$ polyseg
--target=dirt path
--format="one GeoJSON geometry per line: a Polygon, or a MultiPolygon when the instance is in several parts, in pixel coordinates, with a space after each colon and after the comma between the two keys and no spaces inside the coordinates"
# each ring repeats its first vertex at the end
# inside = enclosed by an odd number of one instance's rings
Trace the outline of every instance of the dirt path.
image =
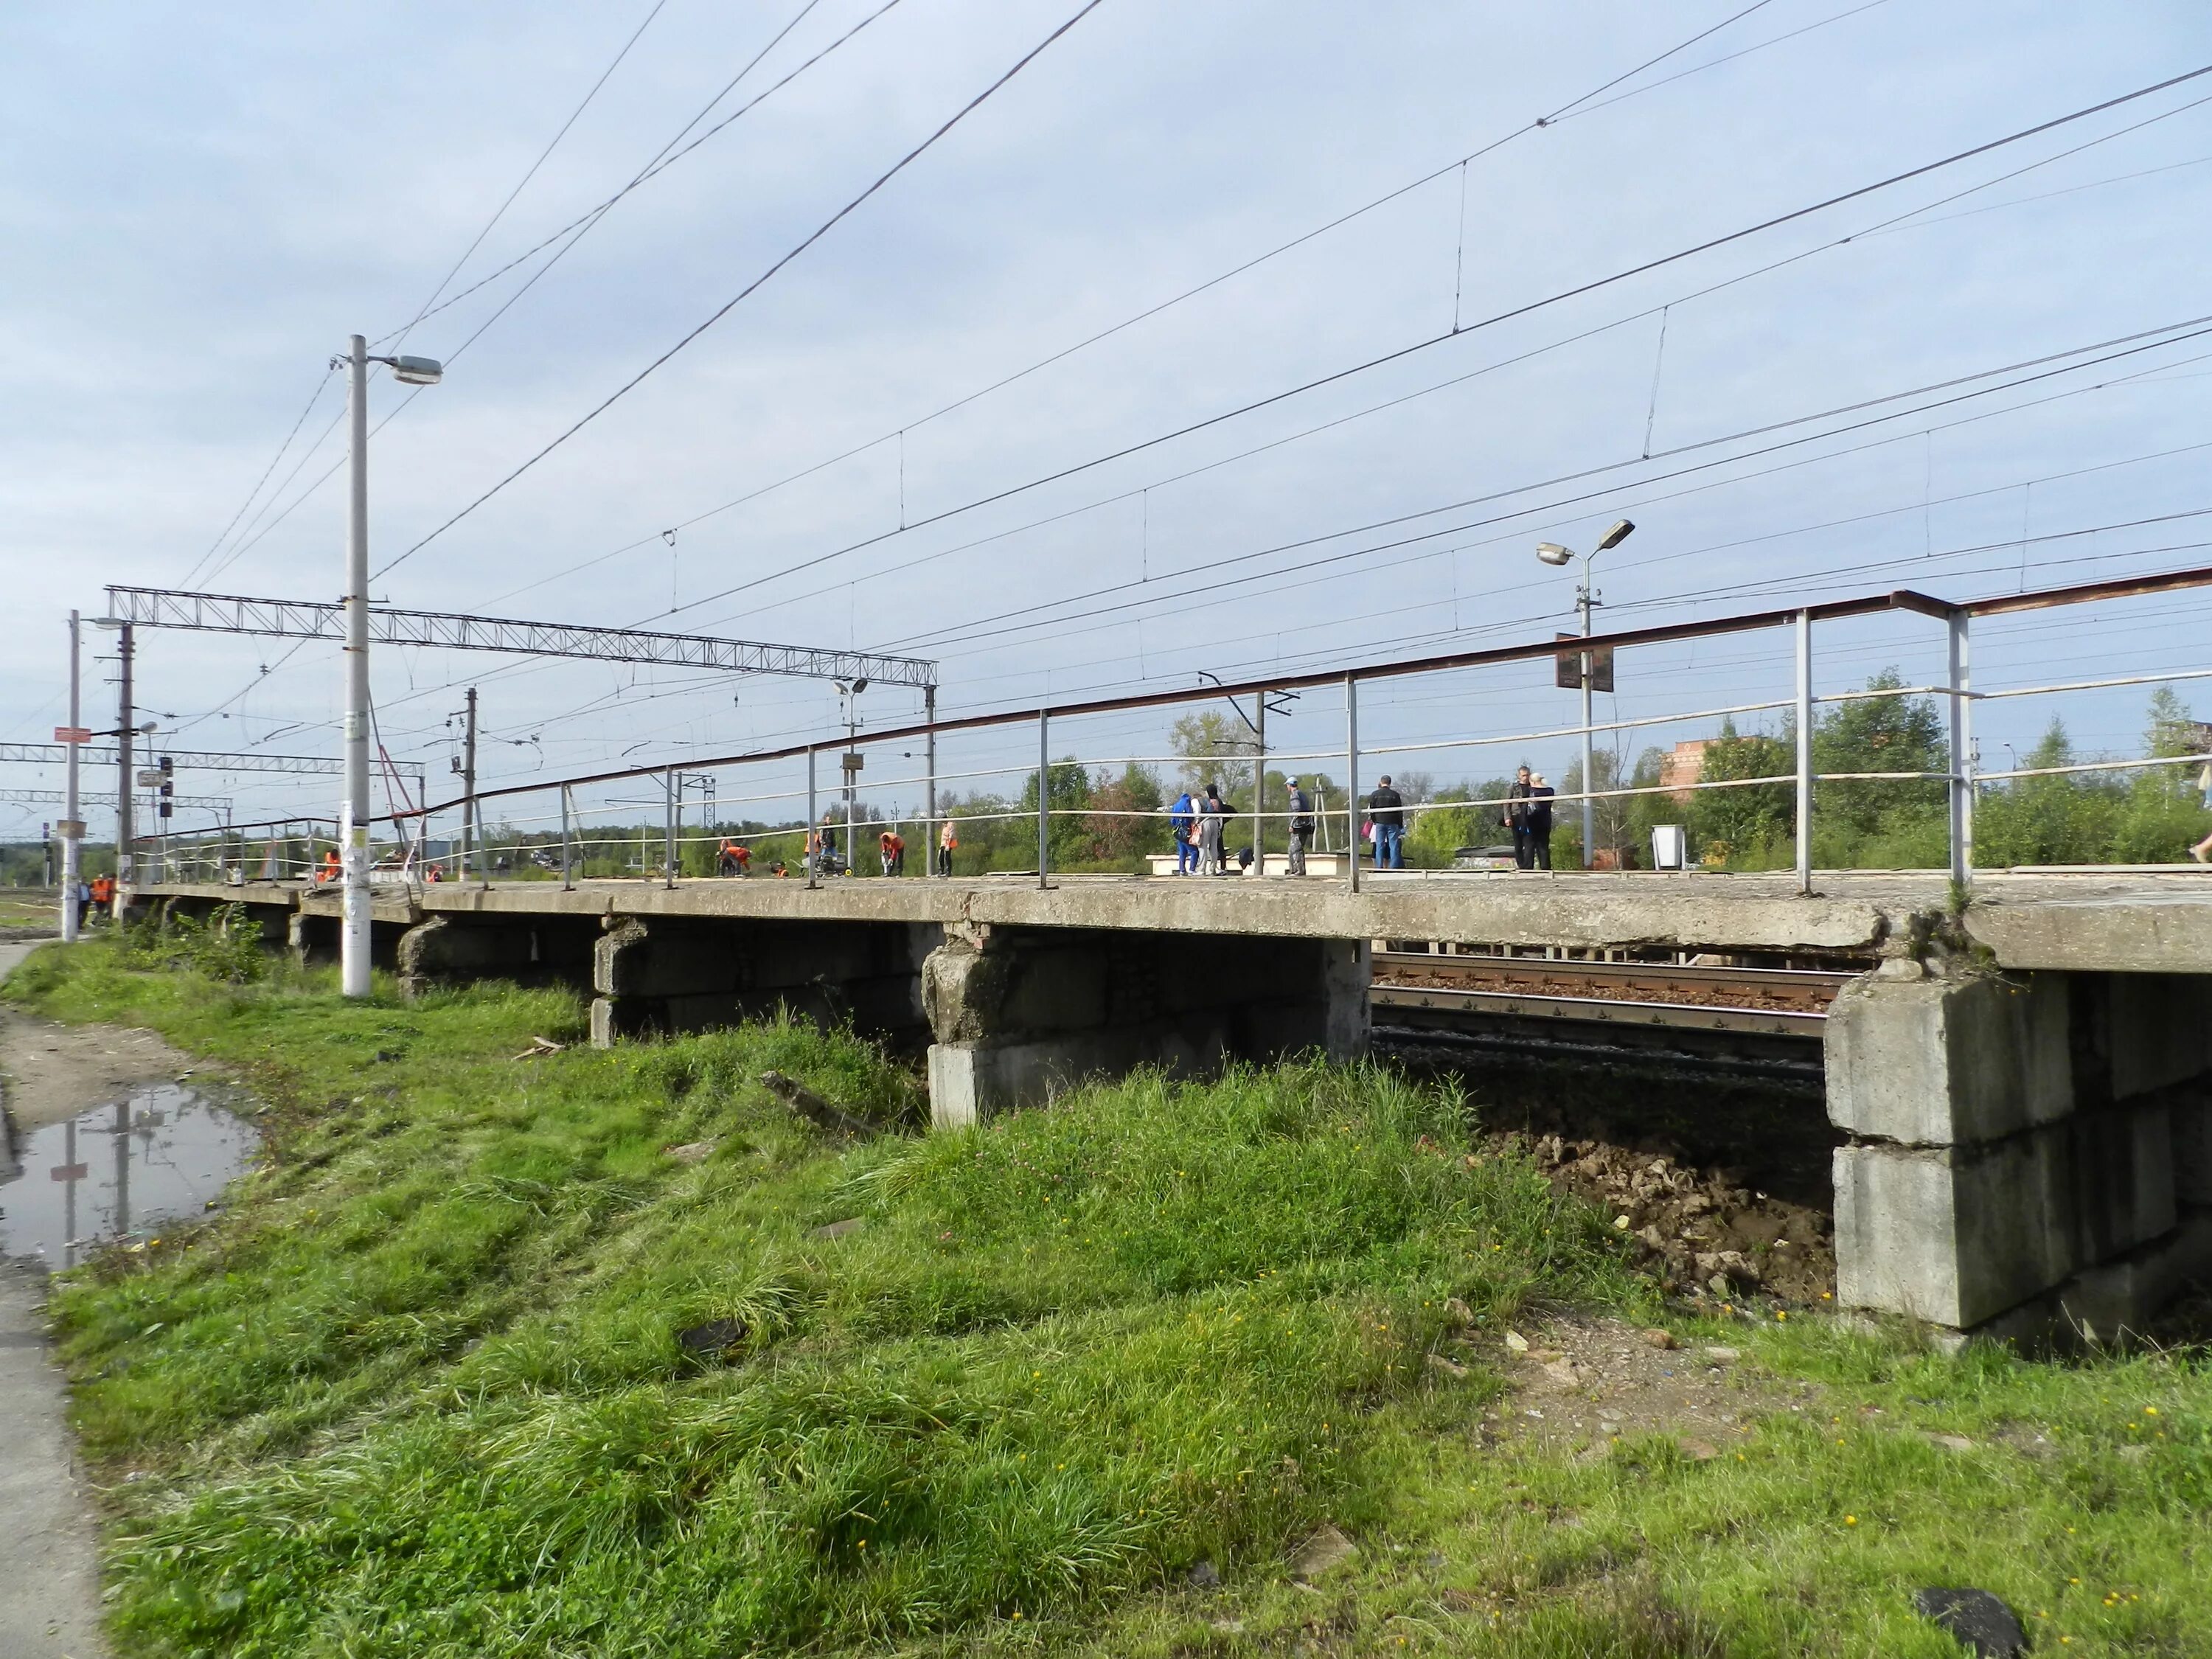
{"type": "MultiPolygon", "coordinates": [[[[7,1572],[0,1574],[0,1659],[103,1659],[109,1650],[100,1632],[96,1519],[67,1424],[65,1382],[47,1351],[44,1279],[36,1270],[0,1261],[0,1539],[6,1539],[7,1572]]],[[[149,1081],[173,1079],[191,1062],[150,1033],[100,1028],[65,1028],[0,1012],[0,1081],[9,1110],[25,1128],[58,1121],[149,1081]]],[[[0,943],[0,979],[20,963],[32,946],[0,943]]]]}

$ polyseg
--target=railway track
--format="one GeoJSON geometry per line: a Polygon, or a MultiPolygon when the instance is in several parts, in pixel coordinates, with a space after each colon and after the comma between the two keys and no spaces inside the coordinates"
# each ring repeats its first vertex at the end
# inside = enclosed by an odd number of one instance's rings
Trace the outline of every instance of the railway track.
{"type": "Polygon", "coordinates": [[[1658,1050],[1799,1068],[1817,1067],[1828,1005],[1853,975],[1840,972],[1463,956],[1378,951],[1373,957],[1370,1003],[1377,1024],[1426,1033],[1537,1048],[1658,1050]]]}
{"type": "Polygon", "coordinates": [[[1413,1009],[1717,1031],[1737,1031],[1817,1039],[1824,1027],[1827,1006],[1851,975],[1838,972],[1644,963],[1626,963],[1380,951],[1374,953],[1372,1000],[1377,1009],[1413,1009]]]}

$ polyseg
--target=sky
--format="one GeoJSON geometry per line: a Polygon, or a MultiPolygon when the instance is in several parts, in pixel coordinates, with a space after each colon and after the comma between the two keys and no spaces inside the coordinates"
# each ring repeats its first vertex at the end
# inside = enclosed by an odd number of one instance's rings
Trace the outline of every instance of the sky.
{"type": "MultiPolygon", "coordinates": [[[[2196,6],[1816,0],[1540,7],[861,0],[434,7],[12,5],[0,21],[0,568],[12,611],[0,656],[0,738],[43,740],[66,713],[66,614],[100,615],[108,583],[327,601],[343,588],[342,381],[327,367],[352,331],[449,365],[435,388],[369,386],[372,598],[392,605],[893,652],[936,660],[942,712],[957,715],[1532,641],[1572,625],[1575,575],[1536,562],[1540,540],[1584,549],[1618,516],[1638,527],[1596,565],[1601,628],[1715,617],[1910,586],[1954,599],[2211,563],[2212,321],[2203,276],[2212,208],[2212,75],[1743,236],[1732,234],[2212,64],[2212,18],[2196,6]],[[824,231],[821,228],[956,115],[954,126],[824,231]]],[[[824,683],[392,648],[374,659],[379,738],[447,793],[465,687],[479,687],[486,787],[781,745],[838,732],[839,696],[824,683]]],[[[342,685],[333,647],[142,629],[138,698],[161,747],[335,756],[342,685]]],[[[1442,781],[1568,765],[1574,702],[1542,665],[1370,684],[1360,698],[1361,742],[1442,781]]],[[[1977,687],[2203,671],[2212,592],[1991,621],[1975,640],[1977,687]]],[[[1790,640],[1772,630],[1626,655],[1601,713],[1635,749],[1711,732],[1696,712],[1788,697],[1790,640]]],[[[2085,751],[2134,751],[2147,686],[1981,704],[1982,766],[2002,767],[2058,714],[2085,751]]],[[[1941,628],[1897,615],[1819,629],[1815,683],[1839,692],[1893,665],[1914,684],[1942,678],[1941,628]]],[[[331,780],[190,772],[179,791],[240,821],[333,811],[331,780]]],[[[949,788],[1018,790],[1034,730],[948,738],[939,763],[949,788]]],[[[1165,714],[1059,722],[1053,748],[1101,764],[1164,753],[1165,714]]],[[[1271,726],[1270,742],[1343,775],[1341,696],[1310,690],[1271,726]]],[[[793,764],[726,772],[721,799],[785,816],[804,781],[793,764]]],[[[87,630],[86,723],[112,726],[112,635],[87,630]]],[[[921,788],[902,748],[871,763],[872,804],[910,814],[921,788]]],[[[915,719],[915,695],[878,685],[857,700],[863,732],[915,719]]],[[[52,806],[0,805],[0,836],[33,836],[52,806]]],[[[52,788],[54,771],[11,766],[0,787],[52,788]]]]}

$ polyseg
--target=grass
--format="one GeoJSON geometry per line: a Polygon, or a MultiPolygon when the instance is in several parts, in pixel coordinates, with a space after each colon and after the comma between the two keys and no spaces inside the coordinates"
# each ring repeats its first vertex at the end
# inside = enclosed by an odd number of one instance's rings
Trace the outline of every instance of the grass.
{"type": "Polygon", "coordinates": [[[1503,1385],[1478,1363],[1463,1379],[1424,1366],[1460,1297],[1486,1330],[1562,1303],[1658,1316],[1604,1223],[1509,1159],[1462,1160],[1470,1102],[1382,1070],[1291,1066],[1186,1087],[1142,1076],[969,1133],[837,1144],[795,1122],[757,1081],[771,1066],[880,1122],[919,1111],[913,1081],[850,1036],[776,1024],[656,1045],[515,1060],[532,1036],[575,1037],[580,1010],[564,995],[487,988],[412,1004],[343,1004],[320,977],[225,986],[190,972],[144,973],[98,945],[34,957],[7,994],[52,1017],[140,1023],[240,1068],[272,1107],[274,1155],[218,1221],[70,1279],[57,1303],[85,1447],[112,1486],[111,1620],[126,1653],[404,1655],[1056,1652],[1149,1656],[1311,1651],[1562,1655],[1956,1654],[1909,1606],[1922,1584],[1980,1584],[2022,1609],[2049,1651],[2173,1654],[2211,1649],[2212,1380],[2200,1358],[2152,1355],[2064,1368],[1978,1352],[1955,1359],[1804,1318],[1731,1334],[1778,1407],[1704,1463],[1651,1437],[1586,1461],[1482,1440],[1503,1385]],[[1285,1553],[1324,1522],[1357,1540],[1359,1556],[1310,1587],[1290,1583],[1285,1553]],[[694,1355],[678,1334],[714,1319],[743,1328],[726,1354],[694,1355]],[[702,1139],[713,1152],[689,1164],[663,1149],[702,1139]]]}

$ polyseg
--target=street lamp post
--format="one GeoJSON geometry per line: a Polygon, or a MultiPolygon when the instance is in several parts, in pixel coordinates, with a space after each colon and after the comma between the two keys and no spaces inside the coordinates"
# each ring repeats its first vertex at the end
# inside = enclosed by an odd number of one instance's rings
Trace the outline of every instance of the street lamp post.
{"type": "Polygon", "coordinates": [[[80,818],[79,759],[81,708],[80,696],[80,616],[74,609],[70,613],[69,725],[72,729],[66,752],[64,818],[60,827],[63,843],[62,899],[59,926],[64,943],[75,942],[80,929],[76,891],[81,879],[82,824],[80,818]]]}
{"type": "MultiPolygon", "coordinates": [[[[1586,650],[1579,653],[1579,680],[1581,701],[1582,818],[1582,858],[1584,869],[1594,867],[1595,815],[1593,755],[1593,655],[1586,650]]],[[[1563,566],[1579,556],[1583,561],[1583,578],[1577,588],[1577,605],[1580,616],[1582,636],[1586,639],[1593,634],[1593,610],[1603,600],[1591,584],[1590,569],[1595,555],[1617,546],[1636,528],[1631,520],[1618,520],[1603,533],[1589,555],[1578,555],[1559,544],[1543,543],[1536,550],[1539,559],[1548,565],[1563,566]]]]}
{"type": "Polygon", "coordinates": [[[346,546],[344,739],[346,791],[339,823],[343,878],[341,988],[346,997],[367,997],[370,990],[371,939],[369,702],[368,597],[367,368],[371,362],[386,364],[402,384],[425,386],[437,383],[443,371],[434,359],[404,356],[369,356],[363,336],[350,336],[349,351],[331,365],[347,371],[350,476],[346,546]]]}

